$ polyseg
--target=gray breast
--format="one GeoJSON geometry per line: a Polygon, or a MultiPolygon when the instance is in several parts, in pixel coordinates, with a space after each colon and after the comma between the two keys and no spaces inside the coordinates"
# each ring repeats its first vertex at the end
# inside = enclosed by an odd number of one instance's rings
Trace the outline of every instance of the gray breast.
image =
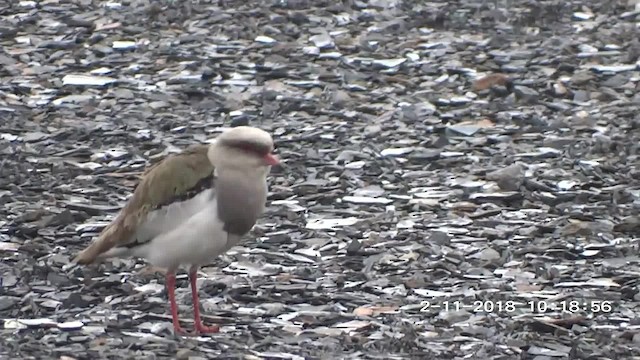
{"type": "Polygon", "coordinates": [[[243,235],[249,232],[254,225],[264,209],[267,195],[266,180],[263,178],[256,178],[248,176],[240,176],[228,174],[220,174],[215,181],[217,203],[218,217],[224,224],[224,230],[230,234],[243,235]]]}

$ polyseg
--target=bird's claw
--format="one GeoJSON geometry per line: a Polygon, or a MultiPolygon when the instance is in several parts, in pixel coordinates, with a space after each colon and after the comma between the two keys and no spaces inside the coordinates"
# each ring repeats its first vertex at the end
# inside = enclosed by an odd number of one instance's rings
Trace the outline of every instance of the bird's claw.
{"type": "Polygon", "coordinates": [[[195,331],[198,333],[205,334],[218,333],[219,331],[219,327],[214,325],[215,326],[205,326],[201,324],[197,324],[196,327],[195,331]]]}
{"type": "Polygon", "coordinates": [[[177,335],[186,336],[190,336],[191,334],[191,332],[187,331],[183,328],[179,326],[174,326],[174,334],[177,335]]]}
{"type": "Polygon", "coordinates": [[[199,324],[201,325],[196,325],[195,329],[191,331],[188,331],[181,327],[174,327],[174,332],[176,335],[187,336],[197,336],[203,334],[211,334],[219,332],[219,327],[214,325],[215,326],[206,326],[199,324]]]}

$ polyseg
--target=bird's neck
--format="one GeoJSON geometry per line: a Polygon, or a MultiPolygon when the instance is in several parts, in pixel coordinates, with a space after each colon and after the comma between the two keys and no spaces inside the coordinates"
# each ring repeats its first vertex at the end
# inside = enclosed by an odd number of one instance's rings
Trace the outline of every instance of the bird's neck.
{"type": "Polygon", "coordinates": [[[267,176],[270,171],[271,166],[262,166],[258,167],[217,167],[215,173],[216,177],[233,178],[242,179],[246,180],[249,179],[253,180],[257,183],[266,181],[267,176]]]}

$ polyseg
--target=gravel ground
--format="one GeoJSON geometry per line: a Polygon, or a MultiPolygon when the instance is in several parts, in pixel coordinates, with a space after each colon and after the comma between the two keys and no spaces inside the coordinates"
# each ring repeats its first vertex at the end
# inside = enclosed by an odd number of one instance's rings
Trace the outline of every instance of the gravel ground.
{"type": "MultiPolygon", "coordinates": [[[[45,0],[0,3],[0,299],[0,358],[11,359],[640,359],[640,312],[638,238],[640,231],[640,94],[639,6],[634,1],[484,0],[438,1],[365,0],[355,1],[293,0],[263,1],[45,0]],[[273,133],[284,165],[272,170],[268,211],[244,243],[202,270],[199,281],[206,320],[222,324],[220,334],[198,338],[173,337],[162,273],[135,259],[116,260],[97,266],[77,267],[69,260],[99,232],[125,202],[145,166],[188,146],[214,137],[222,128],[244,124],[260,127],[273,133]]],[[[188,322],[191,304],[186,274],[181,275],[178,292],[182,315],[188,322]]]]}

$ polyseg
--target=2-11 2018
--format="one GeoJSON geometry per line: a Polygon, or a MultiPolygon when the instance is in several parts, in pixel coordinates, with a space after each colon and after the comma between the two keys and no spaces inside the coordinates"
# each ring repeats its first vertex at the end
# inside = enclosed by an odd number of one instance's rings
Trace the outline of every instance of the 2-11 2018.
{"type": "Polygon", "coordinates": [[[465,310],[476,313],[506,312],[507,313],[514,312],[518,309],[535,313],[556,312],[562,312],[575,313],[580,312],[605,313],[611,313],[613,310],[613,305],[611,301],[589,300],[580,301],[576,300],[550,301],[542,300],[529,300],[525,302],[476,300],[471,304],[467,304],[459,300],[451,301],[444,300],[439,302],[423,302],[421,311],[425,312],[434,309],[448,311],[454,311],[465,310]]]}

